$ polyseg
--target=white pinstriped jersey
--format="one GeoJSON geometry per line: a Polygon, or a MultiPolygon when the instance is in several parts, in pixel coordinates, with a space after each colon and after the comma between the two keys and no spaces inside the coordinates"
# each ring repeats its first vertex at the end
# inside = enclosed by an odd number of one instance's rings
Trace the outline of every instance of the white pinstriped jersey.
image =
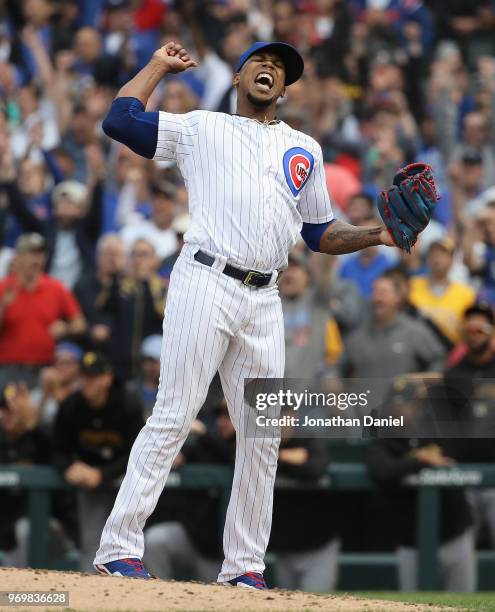
{"type": "Polygon", "coordinates": [[[158,139],[155,160],[176,161],[185,181],[189,196],[191,226],[185,237],[186,242],[193,243],[210,252],[224,256],[231,262],[242,267],[266,272],[285,267],[289,250],[294,245],[303,223],[321,224],[334,219],[326,184],[321,148],[315,140],[282,122],[266,125],[245,117],[206,111],[195,111],[185,114],[172,114],[160,111],[159,117],[158,139]]]}

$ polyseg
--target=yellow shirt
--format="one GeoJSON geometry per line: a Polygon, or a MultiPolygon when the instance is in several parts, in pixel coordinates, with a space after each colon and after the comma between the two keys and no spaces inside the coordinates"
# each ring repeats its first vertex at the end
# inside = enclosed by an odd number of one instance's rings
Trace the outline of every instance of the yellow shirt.
{"type": "Polygon", "coordinates": [[[454,343],[458,343],[461,339],[460,334],[461,321],[465,310],[475,302],[475,292],[471,287],[457,282],[451,282],[442,293],[433,292],[426,276],[418,276],[411,279],[410,290],[410,301],[435,323],[445,336],[454,343]]]}
{"type": "Polygon", "coordinates": [[[343,343],[339,328],[335,320],[333,319],[329,319],[326,325],[325,332],[325,340],[326,356],[328,365],[333,365],[343,352],[343,343]]]}

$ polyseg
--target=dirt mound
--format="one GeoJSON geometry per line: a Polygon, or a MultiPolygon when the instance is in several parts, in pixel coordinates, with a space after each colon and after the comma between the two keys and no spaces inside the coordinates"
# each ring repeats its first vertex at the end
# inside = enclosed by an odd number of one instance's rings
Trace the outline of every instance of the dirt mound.
{"type": "MultiPolygon", "coordinates": [[[[159,610],[163,612],[173,611],[190,612],[286,612],[294,611],[307,612],[419,612],[425,610],[432,612],[442,610],[438,607],[357,599],[349,596],[314,595],[301,592],[277,590],[261,591],[239,588],[230,588],[220,585],[154,580],[147,581],[67,572],[0,568],[0,591],[69,591],[69,609],[81,611],[114,610],[144,611],[159,610]]],[[[34,607],[11,607],[10,610],[62,610],[64,607],[38,606],[34,607]]]]}

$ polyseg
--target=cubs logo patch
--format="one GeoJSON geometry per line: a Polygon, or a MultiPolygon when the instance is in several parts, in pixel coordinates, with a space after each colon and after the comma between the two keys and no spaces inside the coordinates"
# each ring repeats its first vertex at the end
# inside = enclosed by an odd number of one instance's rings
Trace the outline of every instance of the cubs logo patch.
{"type": "Polygon", "coordinates": [[[303,148],[298,147],[294,147],[285,152],[283,159],[283,164],[286,180],[290,189],[294,196],[297,196],[308,179],[314,167],[314,159],[313,155],[303,148]]]}

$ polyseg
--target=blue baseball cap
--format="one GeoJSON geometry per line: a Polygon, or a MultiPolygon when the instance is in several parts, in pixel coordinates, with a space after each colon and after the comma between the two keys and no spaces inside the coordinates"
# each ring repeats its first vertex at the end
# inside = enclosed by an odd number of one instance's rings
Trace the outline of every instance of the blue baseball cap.
{"type": "Polygon", "coordinates": [[[70,354],[76,361],[81,362],[83,357],[83,350],[75,343],[68,341],[63,341],[56,344],[55,354],[66,353],[70,354]]]}
{"type": "Polygon", "coordinates": [[[288,86],[297,81],[302,75],[304,68],[304,62],[300,53],[292,46],[286,43],[278,42],[265,42],[257,41],[240,56],[235,72],[240,72],[243,66],[250,57],[261,50],[272,51],[282,59],[285,67],[285,85],[288,86]]]}

